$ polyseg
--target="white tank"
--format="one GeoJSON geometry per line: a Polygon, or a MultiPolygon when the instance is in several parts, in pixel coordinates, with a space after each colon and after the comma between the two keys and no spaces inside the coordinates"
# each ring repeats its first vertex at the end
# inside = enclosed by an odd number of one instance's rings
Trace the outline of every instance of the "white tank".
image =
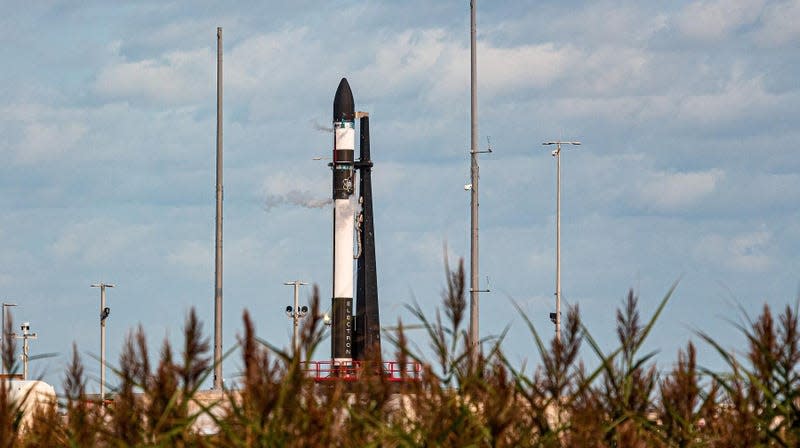
{"type": "Polygon", "coordinates": [[[55,405],[57,399],[54,387],[42,381],[34,380],[8,380],[9,392],[9,397],[23,412],[22,422],[22,427],[30,426],[32,417],[37,409],[44,407],[55,405]]]}

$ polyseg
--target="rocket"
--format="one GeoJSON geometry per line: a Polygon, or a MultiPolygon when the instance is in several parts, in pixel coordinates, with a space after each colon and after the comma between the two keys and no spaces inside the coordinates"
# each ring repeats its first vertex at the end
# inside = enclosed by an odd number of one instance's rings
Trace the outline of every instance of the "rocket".
{"type": "Polygon", "coordinates": [[[355,209],[353,198],[354,188],[355,111],[353,95],[346,78],[342,78],[336,91],[333,104],[333,124],[334,132],[332,169],[333,173],[332,196],[334,206],[333,215],[333,275],[331,356],[334,366],[347,366],[352,364],[354,343],[353,296],[354,213],[355,209]]]}
{"type": "Polygon", "coordinates": [[[334,132],[332,169],[333,228],[333,276],[331,356],[334,368],[349,367],[355,362],[379,361],[381,353],[379,312],[371,176],[372,162],[370,156],[369,115],[365,112],[356,113],[352,92],[346,78],[342,78],[335,94],[333,106],[333,126],[334,132]],[[354,182],[356,170],[359,172],[359,202],[361,209],[358,219],[355,219],[354,182]],[[356,118],[360,118],[360,156],[358,161],[354,159],[356,118]],[[357,259],[357,287],[356,312],[353,316],[353,261],[357,259]],[[358,231],[358,255],[354,255],[354,233],[358,231]]]}

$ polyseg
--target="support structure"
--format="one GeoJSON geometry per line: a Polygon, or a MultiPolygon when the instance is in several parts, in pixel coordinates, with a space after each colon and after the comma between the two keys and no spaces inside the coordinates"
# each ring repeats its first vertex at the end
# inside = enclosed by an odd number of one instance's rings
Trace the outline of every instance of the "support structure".
{"type": "Polygon", "coordinates": [[[357,112],[356,116],[360,119],[360,158],[356,165],[359,172],[359,201],[361,205],[361,211],[356,223],[358,234],[359,249],[357,259],[356,301],[354,360],[359,361],[379,361],[381,356],[380,324],[377,279],[371,174],[372,166],[370,151],[369,114],[365,112],[357,112]]]}
{"type": "Polygon", "coordinates": [[[223,107],[223,34],[222,27],[217,27],[217,116],[216,139],[216,218],[215,241],[215,270],[214,323],[214,345],[213,356],[214,368],[213,389],[221,391],[223,387],[222,366],[222,322],[223,300],[223,244],[222,240],[223,230],[223,130],[222,123],[223,117],[222,113],[223,107]]]}

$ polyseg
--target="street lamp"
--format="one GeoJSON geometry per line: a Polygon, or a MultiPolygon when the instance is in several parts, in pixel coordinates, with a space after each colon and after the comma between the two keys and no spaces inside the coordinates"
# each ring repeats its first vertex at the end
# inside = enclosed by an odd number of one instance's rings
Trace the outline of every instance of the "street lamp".
{"type": "MultiPolygon", "coordinates": [[[[1,341],[6,335],[6,327],[5,312],[7,307],[13,307],[19,305],[15,303],[8,303],[2,302],[2,322],[0,325],[2,328],[2,336],[0,339],[1,341]]],[[[5,373],[5,367],[4,362],[0,359],[0,364],[2,364],[2,368],[0,373],[5,373]]]]}
{"type": "Polygon", "coordinates": [[[114,288],[114,284],[106,284],[102,282],[90,285],[91,287],[100,288],[100,299],[101,297],[100,306],[100,316],[101,344],[100,353],[101,358],[100,362],[101,366],[100,385],[100,398],[101,404],[105,405],[105,370],[106,366],[105,359],[105,336],[106,320],[110,314],[110,308],[105,306],[106,297],[105,288],[114,288]]]}
{"type": "Polygon", "coordinates": [[[556,158],[557,166],[557,187],[556,200],[557,204],[556,217],[556,290],[555,294],[556,298],[556,312],[550,314],[550,319],[555,325],[555,330],[556,340],[561,341],[561,260],[560,236],[561,218],[560,214],[561,200],[561,170],[560,159],[561,145],[582,145],[577,141],[549,141],[541,144],[547,146],[555,145],[556,149],[551,152],[552,156],[556,158]]]}
{"type": "Polygon", "coordinates": [[[294,286],[294,307],[288,305],[285,310],[288,317],[293,320],[293,333],[292,344],[296,355],[299,352],[299,344],[298,335],[299,319],[304,317],[308,312],[308,307],[306,306],[299,307],[299,286],[308,284],[298,280],[286,282],[283,284],[289,286],[294,286]]]}

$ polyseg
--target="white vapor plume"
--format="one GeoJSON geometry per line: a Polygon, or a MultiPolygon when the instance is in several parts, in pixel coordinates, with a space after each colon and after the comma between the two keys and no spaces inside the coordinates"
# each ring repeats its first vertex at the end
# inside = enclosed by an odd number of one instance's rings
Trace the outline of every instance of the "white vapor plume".
{"type": "Polygon", "coordinates": [[[311,120],[311,123],[314,128],[315,129],[319,131],[330,133],[334,133],[334,128],[332,127],[321,124],[316,120],[311,120]]]}
{"type": "Polygon", "coordinates": [[[324,198],[322,199],[313,197],[309,191],[292,190],[284,194],[268,194],[264,203],[264,208],[268,213],[272,208],[283,205],[290,205],[299,206],[307,208],[321,208],[332,203],[332,199],[328,198],[324,198]]]}

